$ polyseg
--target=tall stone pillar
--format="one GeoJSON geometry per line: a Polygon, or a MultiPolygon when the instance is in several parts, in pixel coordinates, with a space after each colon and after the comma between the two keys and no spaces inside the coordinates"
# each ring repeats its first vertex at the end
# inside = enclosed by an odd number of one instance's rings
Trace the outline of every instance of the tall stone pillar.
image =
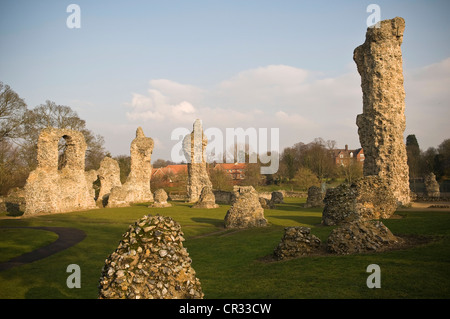
{"type": "Polygon", "coordinates": [[[151,162],[151,156],[153,151],[154,143],[153,139],[145,136],[141,127],[138,127],[136,131],[136,137],[132,142],[130,147],[131,165],[131,169],[126,181],[123,185],[112,188],[108,201],[108,207],[115,207],[128,206],[133,203],[141,203],[153,201],[153,196],[150,185],[152,169],[151,162]]]}
{"type": "Polygon", "coordinates": [[[203,132],[201,120],[197,119],[194,123],[192,133],[186,136],[183,141],[183,150],[188,163],[188,171],[187,194],[189,202],[193,203],[198,201],[203,188],[206,186],[212,188],[212,184],[209,178],[206,165],[206,156],[205,152],[207,144],[207,139],[203,132]]]}
{"type": "Polygon", "coordinates": [[[402,56],[401,47],[405,25],[404,18],[397,17],[393,19],[381,21],[379,28],[371,27],[367,29],[365,42],[354,50],[353,58],[356,63],[358,71],[361,77],[361,85],[363,93],[363,113],[358,115],[356,121],[360,142],[365,154],[364,169],[364,176],[375,175],[386,178],[399,204],[405,205],[410,202],[409,177],[406,149],[404,142],[403,135],[405,128],[405,93],[403,83],[402,56]]]}

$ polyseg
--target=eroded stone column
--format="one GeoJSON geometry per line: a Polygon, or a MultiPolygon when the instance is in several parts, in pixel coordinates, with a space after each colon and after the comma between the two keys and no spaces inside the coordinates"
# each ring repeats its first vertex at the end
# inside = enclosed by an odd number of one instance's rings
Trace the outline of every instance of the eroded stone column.
{"type": "Polygon", "coordinates": [[[145,136],[141,127],[139,127],[136,132],[136,138],[132,141],[130,149],[131,161],[131,169],[126,181],[121,187],[114,187],[111,191],[108,201],[108,207],[114,207],[127,206],[132,203],[141,203],[153,201],[153,196],[150,184],[152,170],[151,161],[151,157],[154,145],[153,139],[145,136]]]}
{"type": "Polygon", "coordinates": [[[410,201],[409,178],[406,150],[403,138],[405,127],[405,93],[403,83],[402,56],[401,47],[405,25],[404,18],[397,17],[393,19],[381,21],[380,28],[368,28],[366,34],[366,41],[355,49],[353,58],[356,63],[358,71],[361,76],[361,85],[363,93],[363,113],[358,115],[356,121],[360,142],[365,154],[364,169],[364,176],[376,175],[382,178],[386,178],[399,204],[407,205],[410,201]]]}
{"type": "Polygon", "coordinates": [[[198,201],[203,188],[206,187],[212,188],[212,184],[209,178],[206,165],[206,156],[205,152],[207,144],[207,138],[203,132],[201,120],[197,119],[194,123],[193,128],[193,132],[185,137],[183,141],[183,150],[188,163],[188,171],[187,194],[188,200],[193,203],[198,201]]]}
{"type": "Polygon", "coordinates": [[[117,161],[109,157],[105,157],[100,163],[100,167],[97,171],[97,174],[100,181],[100,189],[98,197],[97,202],[103,206],[107,206],[108,199],[111,191],[114,187],[118,187],[122,186],[120,179],[120,169],[119,165],[117,161]]]}

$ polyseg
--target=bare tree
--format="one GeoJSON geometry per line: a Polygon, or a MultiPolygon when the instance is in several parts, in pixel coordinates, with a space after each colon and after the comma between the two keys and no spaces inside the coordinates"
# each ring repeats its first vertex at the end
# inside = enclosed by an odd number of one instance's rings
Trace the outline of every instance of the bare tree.
{"type": "Polygon", "coordinates": [[[210,167],[209,172],[210,179],[214,189],[217,190],[231,190],[233,186],[233,183],[231,178],[229,174],[223,169],[210,167]]]}
{"type": "Polygon", "coordinates": [[[23,121],[23,116],[27,109],[26,104],[22,98],[7,85],[4,85],[3,82],[0,82],[0,142],[6,138],[13,138],[17,137],[21,125],[23,121]]]}
{"type": "MultiPolygon", "coordinates": [[[[333,163],[333,159],[331,155],[331,150],[326,148],[326,142],[321,138],[316,138],[314,142],[310,143],[302,150],[301,155],[301,161],[302,165],[308,168],[315,173],[321,183],[325,179],[330,178],[335,172],[335,164],[333,163]]],[[[328,142],[329,146],[333,144],[332,142],[328,142]]]]}
{"type": "MultiPolygon", "coordinates": [[[[31,110],[25,111],[20,137],[20,143],[28,155],[28,160],[33,168],[36,151],[36,147],[40,132],[43,128],[52,127],[63,129],[70,129],[79,131],[83,134],[87,144],[86,159],[86,169],[97,169],[101,161],[107,154],[104,145],[104,138],[100,135],[96,135],[86,127],[86,122],[79,117],[77,113],[68,106],[58,105],[54,102],[47,100],[45,104],[40,105],[31,110]]],[[[65,143],[64,139],[61,139],[59,144],[60,156],[64,157],[65,143]]]]}

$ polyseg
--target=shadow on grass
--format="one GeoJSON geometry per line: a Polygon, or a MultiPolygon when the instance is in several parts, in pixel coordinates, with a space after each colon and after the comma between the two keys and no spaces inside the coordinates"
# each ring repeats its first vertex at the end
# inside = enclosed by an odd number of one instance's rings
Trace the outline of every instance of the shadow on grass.
{"type": "Polygon", "coordinates": [[[190,219],[194,222],[199,223],[206,223],[216,227],[224,227],[224,221],[220,219],[207,218],[201,217],[193,217],[190,219]]]}
{"type": "Polygon", "coordinates": [[[42,286],[40,287],[35,287],[31,288],[27,291],[25,295],[25,299],[56,299],[67,298],[60,290],[54,287],[42,286]]]}
{"type": "Polygon", "coordinates": [[[22,205],[18,203],[10,202],[5,202],[6,212],[6,216],[17,217],[19,217],[23,215],[24,213],[24,209],[21,207],[22,205]]]}
{"type": "Polygon", "coordinates": [[[280,219],[291,220],[301,224],[304,224],[313,226],[317,226],[321,225],[321,216],[306,216],[286,215],[268,215],[266,216],[272,218],[276,219],[280,219]]]}
{"type": "Polygon", "coordinates": [[[314,212],[322,212],[323,208],[319,207],[311,208],[306,208],[304,207],[305,203],[284,203],[280,204],[276,204],[275,207],[276,210],[291,211],[296,211],[301,212],[305,211],[314,212]]]}

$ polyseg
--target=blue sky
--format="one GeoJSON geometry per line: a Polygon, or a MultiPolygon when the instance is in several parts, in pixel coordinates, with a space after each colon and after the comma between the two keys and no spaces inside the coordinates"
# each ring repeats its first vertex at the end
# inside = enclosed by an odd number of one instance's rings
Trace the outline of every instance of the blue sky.
{"type": "Polygon", "coordinates": [[[194,118],[202,118],[204,127],[280,127],[280,149],[300,141],[307,143],[318,137],[337,141],[339,148],[348,143],[351,148],[359,147],[355,116],[362,112],[362,96],[359,77],[352,56],[354,48],[364,42],[368,5],[373,2],[381,7],[381,20],[401,16],[407,23],[402,47],[405,79],[407,128],[404,135],[415,134],[422,149],[437,145],[450,136],[448,125],[449,112],[450,62],[449,19],[450,1],[185,1],[45,1],[1,0],[0,5],[0,80],[12,87],[32,108],[48,100],[73,107],[87,123],[88,128],[105,137],[106,146],[114,155],[127,154],[137,126],[142,126],[146,135],[156,140],[153,159],[162,158],[169,159],[171,149],[176,142],[170,140],[170,134],[177,126],[191,129],[194,118]],[[72,2],[81,7],[81,29],[70,29],[66,27],[67,7],[72,2]]]}

